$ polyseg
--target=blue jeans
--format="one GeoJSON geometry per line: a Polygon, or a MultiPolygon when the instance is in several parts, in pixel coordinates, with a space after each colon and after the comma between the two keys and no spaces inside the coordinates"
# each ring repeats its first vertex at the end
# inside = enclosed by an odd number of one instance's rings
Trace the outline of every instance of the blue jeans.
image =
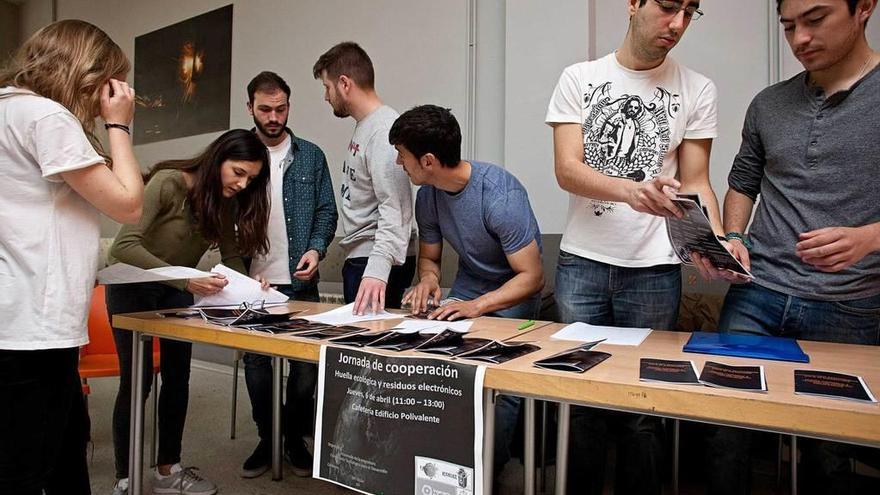
{"type": "MultiPolygon", "coordinates": [[[[289,360],[290,370],[286,387],[286,400],[282,409],[282,430],[285,438],[296,439],[313,434],[314,425],[314,396],[318,373],[317,364],[303,361],[289,360]]],[[[252,415],[257,427],[261,441],[271,442],[272,408],[272,358],[262,354],[245,353],[243,357],[246,384],[252,407],[252,415]]],[[[276,288],[296,301],[319,302],[319,295],[317,286],[297,291],[292,290],[291,285],[284,285],[276,288]]]]}
{"type": "MultiPolygon", "coordinates": [[[[408,256],[403,265],[392,266],[387,281],[385,299],[385,307],[399,309],[405,291],[410,285],[415,274],[416,256],[408,256]]],[[[367,256],[345,259],[342,271],[344,299],[347,305],[355,301],[368,260],[367,256]]]]}
{"type": "MultiPolygon", "coordinates": [[[[789,337],[806,340],[872,345],[880,345],[880,295],[860,299],[832,302],[799,298],[765,288],[755,283],[731,286],[726,297],[719,324],[719,331],[789,337]]],[[[808,493],[854,493],[863,489],[854,485],[856,481],[851,472],[849,459],[865,449],[833,442],[803,439],[799,442],[803,477],[799,485],[808,493]]],[[[749,430],[726,427],[720,427],[712,432],[708,444],[709,472],[714,473],[710,480],[709,493],[749,493],[752,435],[749,430]]]]}
{"type": "MultiPolygon", "coordinates": [[[[641,268],[620,267],[598,262],[560,251],[556,279],[556,300],[562,321],[566,323],[584,322],[588,324],[663,329],[673,329],[677,320],[681,289],[681,271],[679,265],[663,265],[641,268]]],[[[618,439],[615,488],[615,493],[660,493],[663,449],[661,440],[662,426],[659,418],[649,416],[617,413],[583,407],[573,407],[571,413],[570,461],[567,485],[570,493],[602,493],[607,453],[607,445],[612,436],[618,439]]]]}
{"type": "MultiPolygon", "coordinates": [[[[497,395],[495,401],[495,431],[494,440],[493,475],[497,478],[511,457],[511,447],[521,413],[522,401],[520,397],[505,395],[497,395]]],[[[496,317],[519,319],[534,319],[538,316],[541,301],[540,294],[536,294],[535,296],[510,308],[502,309],[486,315],[496,317]]],[[[456,297],[463,300],[470,299],[459,294],[450,293],[450,297],[456,297]]]]}

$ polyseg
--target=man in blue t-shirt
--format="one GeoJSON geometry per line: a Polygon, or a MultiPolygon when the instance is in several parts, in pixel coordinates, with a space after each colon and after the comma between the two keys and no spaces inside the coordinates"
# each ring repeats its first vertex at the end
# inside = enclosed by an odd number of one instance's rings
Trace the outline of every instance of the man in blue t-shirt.
{"type": "MultiPolygon", "coordinates": [[[[449,110],[432,105],[422,105],[405,112],[393,123],[388,139],[398,152],[397,163],[403,167],[413,184],[422,186],[417,193],[415,214],[419,229],[418,273],[420,281],[404,298],[402,302],[411,304],[413,314],[427,310],[430,305],[439,306],[441,295],[440,278],[442,248],[444,238],[459,255],[458,271],[449,296],[460,300],[448,303],[430,312],[429,318],[443,320],[477,317],[483,315],[530,319],[536,317],[540,303],[540,293],[544,283],[541,256],[541,235],[525,189],[512,174],[493,164],[460,159],[461,135],[459,124],[449,110]]],[[[520,400],[501,395],[496,402],[495,476],[510,457],[508,448],[516,422],[520,400]]]]}

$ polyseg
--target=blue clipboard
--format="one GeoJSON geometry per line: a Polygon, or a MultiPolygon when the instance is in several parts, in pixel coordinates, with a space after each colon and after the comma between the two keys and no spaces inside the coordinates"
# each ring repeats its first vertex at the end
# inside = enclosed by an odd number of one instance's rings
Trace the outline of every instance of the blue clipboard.
{"type": "Polygon", "coordinates": [[[684,347],[683,352],[773,360],[805,363],[809,363],[809,356],[804,353],[795,339],[755,335],[708,332],[694,331],[691,337],[684,347]]]}

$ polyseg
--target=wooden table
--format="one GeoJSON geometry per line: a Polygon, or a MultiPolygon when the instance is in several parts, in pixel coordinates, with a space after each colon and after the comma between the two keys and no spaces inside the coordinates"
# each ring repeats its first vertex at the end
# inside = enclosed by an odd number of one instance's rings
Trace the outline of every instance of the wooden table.
{"type": "MultiPolygon", "coordinates": [[[[686,332],[653,331],[640,346],[596,345],[595,350],[612,353],[610,358],[582,374],[538,369],[531,362],[578,345],[578,342],[550,340],[550,336],[566,325],[550,324],[515,340],[538,340],[542,350],[486,371],[485,386],[517,395],[555,401],[561,404],[561,415],[557,455],[567,456],[568,426],[568,406],[572,404],[693,421],[779,433],[796,437],[801,436],[876,447],[880,447],[880,405],[794,394],[794,369],[825,370],[861,376],[876,392],[880,392],[880,347],[805,341],[798,342],[810,358],[810,364],[687,353],[681,351],[691,334],[686,332]],[[734,365],[763,365],[768,388],[766,393],[740,391],[702,386],[639,382],[639,360],[643,357],[693,361],[699,371],[707,360],[734,365]]],[[[557,458],[557,487],[564,485],[566,464],[557,458]]],[[[791,466],[796,473],[796,462],[791,466]]]]}
{"type": "MultiPolygon", "coordinates": [[[[199,318],[182,318],[169,316],[179,310],[167,310],[159,312],[141,312],[113,316],[113,324],[115,328],[131,330],[133,334],[132,389],[131,405],[132,417],[130,432],[130,494],[142,493],[143,463],[143,445],[142,430],[144,409],[143,404],[143,353],[145,339],[154,336],[162,338],[228,347],[234,349],[273,356],[273,422],[272,471],[274,480],[281,480],[281,424],[280,420],[281,402],[282,358],[306,361],[318,361],[320,354],[320,345],[330,343],[325,340],[315,340],[288,334],[275,335],[235,328],[229,328],[206,323],[199,318]]],[[[484,317],[474,321],[469,336],[502,340],[514,339],[553,323],[548,321],[538,321],[524,331],[517,328],[526,320],[484,317]]],[[[294,301],[287,305],[271,308],[271,312],[301,311],[296,317],[312,315],[333,309],[339,305],[294,301]]],[[[401,319],[381,320],[353,324],[374,331],[390,329],[400,322],[406,314],[401,312],[401,319]]],[[[491,406],[493,393],[489,390],[484,393],[485,403],[491,406]]],[[[491,447],[493,429],[489,429],[485,441],[491,447]]],[[[485,414],[491,428],[494,424],[492,414],[485,414]]],[[[398,354],[393,351],[371,350],[371,352],[398,354]]],[[[491,475],[487,479],[491,483],[491,475]]]]}
{"type": "MultiPolygon", "coordinates": [[[[738,427],[880,447],[880,409],[877,405],[793,395],[793,369],[825,370],[858,375],[880,393],[880,347],[801,341],[801,346],[811,359],[809,364],[721,357],[680,352],[690,333],[655,331],[638,347],[601,344],[595,349],[612,353],[612,357],[583,374],[544,370],[531,366],[533,361],[579,344],[574,342],[548,340],[550,336],[565,325],[541,321],[526,330],[516,330],[522,320],[478,318],[471,329],[473,336],[503,340],[530,340],[541,346],[542,350],[500,365],[488,365],[485,376],[484,412],[491,411],[494,391],[526,397],[527,437],[534,434],[534,399],[560,402],[558,469],[567,463],[568,407],[572,404],[738,427]],[[693,360],[699,370],[707,359],[729,364],[763,364],[769,392],[757,393],[707,387],[640,382],[638,378],[640,357],[693,360]]],[[[142,439],[140,434],[143,420],[141,357],[143,346],[142,334],[221,346],[270,355],[276,359],[273,405],[277,415],[280,408],[281,358],[318,361],[320,345],[328,342],[285,335],[270,335],[209,325],[200,320],[162,317],[151,312],[114,316],[114,327],[133,330],[133,366],[131,452],[131,494],[140,493],[142,470],[142,439]]],[[[335,305],[294,302],[289,304],[289,310],[303,310],[302,316],[332,309],[335,305]]],[[[400,320],[383,320],[358,324],[373,331],[392,328],[400,320]]],[[[494,424],[492,414],[485,414],[487,422],[484,430],[490,447],[494,424]]],[[[280,442],[275,442],[273,460],[279,461],[272,471],[280,478],[280,442]]],[[[527,492],[534,487],[532,470],[526,469],[527,492]]],[[[565,478],[557,473],[557,493],[563,493],[565,478]]],[[[534,465],[534,449],[526,453],[526,464],[534,465]]],[[[490,467],[492,448],[486,451],[490,467]]]]}

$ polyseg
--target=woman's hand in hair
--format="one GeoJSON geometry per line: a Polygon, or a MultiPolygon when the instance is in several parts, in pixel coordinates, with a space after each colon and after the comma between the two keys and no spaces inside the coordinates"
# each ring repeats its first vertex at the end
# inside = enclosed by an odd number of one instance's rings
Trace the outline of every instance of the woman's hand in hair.
{"type": "Polygon", "coordinates": [[[194,279],[189,279],[186,285],[186,290],[191,293],[198,296],[207,296],[215,294],[221,291],[228,283],[224,275],[216,274],[214,276],[194,279]]]}
{"type": "Polygon", "coordinates": [[[134,112],[134,100],[135,96],[134,91],[126,82],[115,79],[111,79],[102,87],[101,94],[101,117],[106,122],[127,125],[131,123],[134,112]]]}

